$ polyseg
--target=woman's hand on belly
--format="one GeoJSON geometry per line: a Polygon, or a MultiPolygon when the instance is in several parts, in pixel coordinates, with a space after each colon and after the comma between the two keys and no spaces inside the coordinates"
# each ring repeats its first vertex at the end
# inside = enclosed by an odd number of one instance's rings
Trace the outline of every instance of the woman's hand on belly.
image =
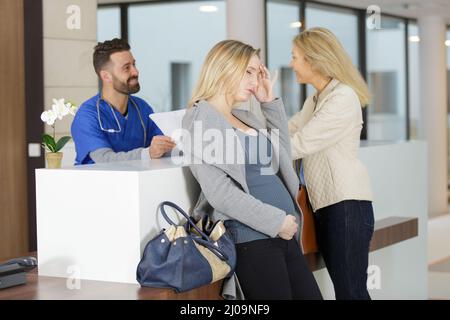
{"type": "Polygon", "coordinates": [[[297,231],[299,226],[294,215],[287,215],[285,218],[281,228],[278,234],[280,238],[284,239],[285,240],[291,240],[294,236],[297,231]]]}

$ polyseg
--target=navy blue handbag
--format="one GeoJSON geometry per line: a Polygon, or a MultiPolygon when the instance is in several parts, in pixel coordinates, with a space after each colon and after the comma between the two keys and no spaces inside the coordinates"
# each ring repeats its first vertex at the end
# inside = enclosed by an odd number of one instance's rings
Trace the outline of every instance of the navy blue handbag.
{"type": "Polygon", "coordinates": [[[160,288],[171,288],[179,292],[184,292],[222,279],[231,276],[234,272],[236,261],[236,253],[234,243],[226,234],[226,228],[221,220],[213,224],[207,216],[197,221],[184,212],[179,206],[170,202],[162,202],[158,208],[162,215],[170,225],[169,229],[164,229],[156,237],[149,241],[144,250],[142,258],[137,268],[137,280],[141,286],[160,288]],[[179,225],[173,222],[164,211],[166,206],[174,208],[187,219],[186,223],[179,225]]]}

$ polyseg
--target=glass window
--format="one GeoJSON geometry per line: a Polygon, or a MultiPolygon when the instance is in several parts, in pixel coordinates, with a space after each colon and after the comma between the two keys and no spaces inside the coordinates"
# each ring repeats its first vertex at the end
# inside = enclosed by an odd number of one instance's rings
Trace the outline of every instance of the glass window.
{"type": "Polygon", "coordinates": [[[156,112],[161,112],[175,110],[186,107],[206,55],[211,48],[219,41],[226,39],[226,1],[195,1],[191,2],[130,4],[129,9],[129,41],[140,72],[141,90],[138,95],[149,103],[156,112]]]}
{"type": "Polygon", "coordinates": [[[101,42],[115,38],[121,38],[121,27],[120,25],[121,21],[120,14],[120,10],[119,6],[100,6],[97,11],[97,41],[101,42]]]}
{"type": "Polygon", "coordinates": [[[417,24],[414,22],[410,22],[408,25],[408,39],[409,61],[408,63],[409,67],[409,117],[410,139],[419,139],[419,130],[420,108],[420,98],[419,94],[420,90],[419,63],[419,36],[417,24]]]}
{"type": "MultiPolygon", "coordinates": [[[[355,66],[359,67],[358,24],[358,19],[356,13],[352,10],[338,8],[315,4],[307,3],[306,10],[306,25],[307,29],[314,27],[325,27],[334,33],[341,43],[351,58],[355,66]]],[[[311,85],[307,85],[307,96],[314,94],[316,90],[311,85]]]]}
{"type": "MultiPolygon", "coordinates": [[[[448,29],[446,35],[446,42],[445,42],[447,50],[447,91],[448,111],[448,141],[448,168],[449,178],[450,176],[450,29],[448,29]]],[[[450,186],[450,180],[448,185],[450,186]]]]}
{"type": "Polygon", "coordinates": [[[285,105],[287,115],[290,117],[300,110],[301,106],[301,86],[297,83],[295,75],[293,71],[289,66],[291,58],[292,44],[293,38],[299,33],[301,25],[300,9],[300,5],[298,1],[279,1],[271,0],[267,2],[267,11],[268,67],[272,72],[278,70],[278,80],[276,84],[275,91],[276,95],[282,97],[285,105]]]}
{"type": "Polygon", "coordinates": [[[406,139],[406,127],[407,123],[406,112],[405,39],[405,24],[403,20],[389,17],[382,16],[381,21],[381,28],[371,30],[367,29],[366,45],[367,47],[367,60],[368,82],[372,94],[373,100],[371,104],[368,108],[368,140],[402,140],[406,139]],[[388,47],[388,56],[386,51],[388,47]]]}

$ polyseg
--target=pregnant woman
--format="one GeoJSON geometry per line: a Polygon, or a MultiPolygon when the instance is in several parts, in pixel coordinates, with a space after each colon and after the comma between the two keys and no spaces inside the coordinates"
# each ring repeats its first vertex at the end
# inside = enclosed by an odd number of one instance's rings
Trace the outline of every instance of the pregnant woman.
{"type": "Polygon", "coordinates": [[[202,190],[194,211],[194,215],[210,215],[213,220],[225,220],[225,224],[236,245],[237,253],[236,273],[246,299],[323,299],[298,242],[299,225],[302,221],[301,211],[295,201],[299,182],[292,165],[287,122],[282,101],[273,95],[274,80],[271,80],[269,72],[261,63],[258,50],[238,41],[228,40],[217,44],[208,54],[190,104],[183,121],[183,127],[195,141],[191,149],[185,148],[186,153],[202,159],[202,164],[190,164],[190,169],[200,185],[202,190]],[[261,104],[262,111],[267,121],[267,128],[251,112],[235,109],[242,103],[249,101],[253,94],[261,104]],[[238,154],[242,154],[242,162],[237,161],[210,161],[204,157],[207,149],[207,154],[223,155],[226,159],[235,148],[230,146],[228,137],[237,142],[238,154]],[[223,145],[217,142],[215,150],[211,151],[209,141],[206,149],[203,139],[207,132],[219,134],[218,140],[225,141],[223,145]],[[272,139],[272,132],[279,132],[278,139],[272,139]],[[197,127],[204,129],[199,133],[195,131],[197,127]]]}

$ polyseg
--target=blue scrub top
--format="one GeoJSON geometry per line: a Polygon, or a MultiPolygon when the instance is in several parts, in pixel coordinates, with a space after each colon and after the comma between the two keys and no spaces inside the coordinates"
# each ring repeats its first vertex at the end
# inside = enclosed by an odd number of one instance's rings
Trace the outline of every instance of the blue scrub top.
{"type": "MultiPolygon", "coordinates": [[[[128,103],[128,115],[126,119],[120,112],[113,108],[113,110],[121,127],[121,133],[116,132],[112,133],[101,130],[99,122],[96,104],[101,95],[99,93],[82,104],[76,114],[71,127],[71,131],[77,152],[75,165],[92,164],[95,162],[90,158],[89,153],[102,148],[109,148],[116,152],[127,152],[139,148],[145,148],[149,147],[154,136],[164,135],[158,127],[148,116],[154,113],[150,105],[138,97],[130,96],[128,103]],[[140,112],[145,129],[147,132],[147,140],[144,144],[144,133],[139,114],[131,100],[132,98],[140,112]]],[[[109,105],[102,99],[99,106],[102,125],[105,130],[113,129],[118,131],[119,127],[109,105]]]]}

